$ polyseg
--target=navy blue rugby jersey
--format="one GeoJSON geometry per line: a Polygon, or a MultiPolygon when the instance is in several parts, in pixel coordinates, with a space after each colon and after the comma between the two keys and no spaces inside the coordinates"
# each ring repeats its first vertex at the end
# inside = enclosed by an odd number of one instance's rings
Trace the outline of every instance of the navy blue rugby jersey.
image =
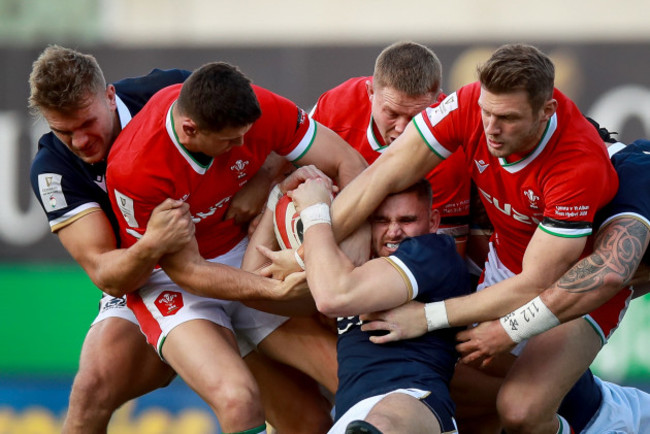
{"type": "MultiPolygon", "coordinates": [[[[650,229],[650,141],[640,139],[616,151],[611,157],[612,162],[619,178],[619,188],[613,200],[597,213],[595,222],[599,227],[615,217],[623,215],[629,216],[639,219],[650,229]]],[[[646,252],[643,261],[650,265],[650,252],[646,252]]],[[[615,144],[611,146],[619,148],[623,144],[615,144]]]]}
{"type": "MultiPolygon", "coordinates": [[[[51,131],[39,138],[37,153],[30,168],[30,178],[33,191],[45,211],[52,233],[56,231],[98,207],[102,209],[109,219],[117,236],[118,228],[106,190],[105,182],[106,162],[87,164],[71,152],[51,131]]],[[[129,78],[113,83],[116,89],[117,99],[117,108],[122,128],[140,111],[153,94],[165,87],[182,82],[190,75],[189,71],[175,69],[167,70],[154,69],[148,75],[134,78],[129,78]]]]}
{"type": "MultiPolygon", "coordinates": [[[[369,341],[370,332],[361,332],[359,316],[338,318],[338,336],[339,388],[336,395],[336,413],[338,418],[357,402],[368,397],[388,392],[400,388],[415,388],[430,390],[441,383],[445,385],[444,391],[448,396],[448,384],[452,376],[458,355],[455,349],[455,335],[460,328],[444,329],[428,333],[418,338],[379,345],[369,341]]],[[[464,261],[457,253],[453,238],[446,235],[429,234],[401,241],[398,251],[387,258],[408,276],[417,294],[415,300],[426,302],[438,301],[471,293],[469,275],[464,261]]]]}

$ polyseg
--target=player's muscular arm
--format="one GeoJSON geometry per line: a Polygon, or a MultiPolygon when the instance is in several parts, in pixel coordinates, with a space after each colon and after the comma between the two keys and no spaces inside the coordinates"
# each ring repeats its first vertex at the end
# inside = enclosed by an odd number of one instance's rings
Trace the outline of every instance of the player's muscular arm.
{"type": "MultiPolygon", "coordinates": [[[[462,297],[448,299],[444,301],[445,321],[440,321],[440,309],[431,309],[432,322],[436,324],[433,329],[438,328],[462,326],[498,318],[523,305],[537,296],[563,274],[576,261],[583,249],[586,242],[586,238],[562,238],[551,235],[537,229],[527,248],[523,261],[523,270],[520,274],[504,280],[481,291],[462,297]]],[[[371,340],[377,343],[384,343],[396,340],[418,337],[427,332],[429,319],[421,302],[412,302],[388,311],[375,313],[361,317],[365,321],[369,321],[361,330],[386,330],[390,332],[383,336],[374,336],[371,340]]],[[[433,308],[438,303],[430,303],[433,308]]]]}
{"type": "Polygon", "coordinates": [[[155,209],[144,236],[128,249],[116,249],[116,240],[111,226],[107,217],[100,209],[83,217],[57,232],[62,243],[71,255],[84,269],[96,286],[114,296],[121,296],[135,290],[144,283],[159,259],[166,251],[173,251],[179,248],[193,236],[194,230],[186,205],[175,201],[167,200],[155,209]]]}
{"type": "Polygon", "coordinates": [[[595,309],[608,300],[633,279],[650,240],[650,229],[639,220],[631,217],[621,217],[613,220],[605,227],[601,229],[596,239],[593,253],[579,261],[554,284],[541,294],[541,299],[562,323],[578,317],[595,309]]]}
{"type": "MultiPolygon", "coordinates": [[[[305,263],[309,286],[319,311],[331,317],[356,315],[365,312],[388,308],[406,302],[409,295],[406,284],[398,271],[383,259],[370,261],[359,267],[355,266],[337,244],[332,233],[331,225],[309,218],[309,210],[301,213],[305,227],[304,244],[305,263]]],[[[290,193],[298,212],[325,204],[329,205],[331,191],[320,178],[306,181],[290,193]]]]}
{"type": "Polygon", "coordinates": [[[409,125],[399,138],[371,165],[352,181],[352,183],[341,191],[334,201],[331,208],[333,226],[337,240],[343,239],[355,229],[360,226],[388,194],[400,191],[411,185],[424,176],[434,167],[442,161],[436,154],[429,149],[413,124],[409,125]]]}
{"type": "Polygon", "coordinates": [[[317,124],[316,135],[312,144],[307,152],[296,163],[302,166],[310,165],[314,165],[335,181],[342,188],[348,185],[368,165],[363,157],[352,147],[333,131],[321,124],[317,124]]]}
{"type": "Polygon", "coordinates": [[[186,290],[200,296],[229,300],[247,301],[252,300],[286,300],[303,297],[309,290],[302,284],[304,277],[303,273],[294,273],[282,281],[267,278],[233,267],[222,264],[207,261],[200,255],[197,242],[194,238],[179,251],[163,256],[160,260],[160,265],[173,281],[186,290]]]}
{"type": "Polygon", "coordinates": [[[575,263],[583,250],[586,243],[586,237],[576,238],[565,238],[552,235],[545,232],[538,228],[529,243],[524,255],[521,273],[468,296],[446,300],[445,304],[450,325],[455,326],[465,325],[499,318],[536,297],[546,289],[575,263]]]}

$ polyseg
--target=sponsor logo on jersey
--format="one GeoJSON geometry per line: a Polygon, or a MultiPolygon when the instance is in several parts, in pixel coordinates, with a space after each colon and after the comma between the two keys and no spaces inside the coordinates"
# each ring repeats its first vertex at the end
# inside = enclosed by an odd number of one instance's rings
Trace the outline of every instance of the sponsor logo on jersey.
{"type": "Polygon", "coordinates": [[[47,212],[51,212],[62,209],[68,206],[62,188],[62,175],[53,173],[44,173],[38,175],[38,179],[39,191],[44,208],[47,212]]]}
{"type": "Polygon", "coordinates": [[[168,291],[163,291],[157,298],[154,303],[161,315],[165,316],[169,316],[174,314],[180,309],[184,306],[182,294],[180,292],[168,291]]]}
{"type": "Polygon", "coordinates": [[[484,160],[474,160],[476,165],[479,172],[480,173],[482,174],[489,165],[489,163],[485,163],[484,160]]]}
{"type": "Polygon", "coordinates": [[[435,126],[439,122],[445,117],[452,111],[458,109],[458,100],[455,92],[446,97],[440,104],[432,108],[427,108],[426,113],[431,127],[435,126]]]}
{"type": "Polygon", "coordinates": [[[247,176],[247,173],[245,171],[246,166],[250,163],[249,161],[237,160],[234,165],[233,165],[229,168],[236,173],[237,179],[239,179],[243,178],[247,176]]]}
{"type": "MultiPolygon", "coordinates": [[[[533,225],[537,226],[541,221],[535,216],[528,215],[514,209],[512,205],[508,203],[504,203],[499,199],[493,196],[479,188],[479,190],[488,203],[492,204],[497,210],[519,222],[529,225],[533,225]]],[[[541,218],[541,213],[536,213],[541,218]]]]}
{"type": "Polygon", "coordinates": [[[102,312],[112,309],[122,308],[126,308],[126,301],[124,297],[115,297],[104,295],[100,301],[100,306],[99,311],[102,312]]]}
{"type": "Polygon", "coordinates": [[[106,187],[105,176],[103,175],[98,175],[94,181],[104,192],[107,192],[106,187]]]}
{"type": "Polygon", "coordinates": [[[529,201],[529,207],[532,209],[539,209],[537,202],[540,198],[532,189],[528,189],[523,192],[523,193],[529,201]]]}
{"type": "Polygon", "coordinates": [[[230,200],[231,196],[222,199],[209,208],[207,211],[202,212],[198,212],[194,215],[192,215],[193,222],[196,224],[205,219],[215,214],[217,210],[224,207],[230,200]]]}
{"type": "Polygon", "coordinates": [[[113,190],[115,195],[117,204],[120,211],[126,222],[130,227],[135,228],[139,227],[137,220],[135,218],[133,199],[125,195],[117,190],[113,190]]]}

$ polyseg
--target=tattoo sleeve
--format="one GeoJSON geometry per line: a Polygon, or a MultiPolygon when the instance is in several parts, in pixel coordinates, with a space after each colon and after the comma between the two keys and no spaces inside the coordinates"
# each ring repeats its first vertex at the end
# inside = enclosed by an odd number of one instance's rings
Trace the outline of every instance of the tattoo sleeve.
{"type": "Polygon", "coordinates": [[[632,217],[625,216],[614,220],[599,232],[596,239],[593,253],[581,260],[568,271],[557,283],[558,287],[568,292],[581,293],[592,291],[598,289],[607,281],[615,279],[626,283],[631,280],[647,248],[650,229],[641,221],[632,217]]]}

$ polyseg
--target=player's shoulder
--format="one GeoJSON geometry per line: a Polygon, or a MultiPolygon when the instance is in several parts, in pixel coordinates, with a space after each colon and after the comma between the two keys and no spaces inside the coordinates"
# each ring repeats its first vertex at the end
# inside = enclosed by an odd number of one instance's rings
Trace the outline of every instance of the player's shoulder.
{"type": "Polygon", "coordinates": [[[31,164],[30,171],[31,175],[41,173],[45,171],[62,170],[61,167],[67,167],[68,160],[72,158],[77,158],[73,154],[68,151],[66,147],[51,131],[42,135],[38,143],[38,150],[31,164]]]}
{"type": "Polygon", "coordinates": [[[372,83],[372,76],[360,76],[358,77],[353,77],[346,80],[327,91],[323,94],[331,95],[348,94],[352,92],[356,94],[363,93],[367,92],[367,83],[372,83]]]}
{"type": "Polygon", "coordinates": [[[432,260],[432,258],[436,258],[436,261],[441,260],[445,262],[456,261],[456,247],[453,237],[443,234],[431,233],[405,239],[400,244],[399,248],[394,255],[413,262],[422,263],[426,263],[432,260]]]}
{"type": "Polygon", "coordinates": [[[152,95],[161,89],[174,84],[182,83],[191,73],[189,71],[178,69],[154,69],[146,75],[135,77],[128,77],[113,83],[118,93],[125,95],[152,95]]]}

